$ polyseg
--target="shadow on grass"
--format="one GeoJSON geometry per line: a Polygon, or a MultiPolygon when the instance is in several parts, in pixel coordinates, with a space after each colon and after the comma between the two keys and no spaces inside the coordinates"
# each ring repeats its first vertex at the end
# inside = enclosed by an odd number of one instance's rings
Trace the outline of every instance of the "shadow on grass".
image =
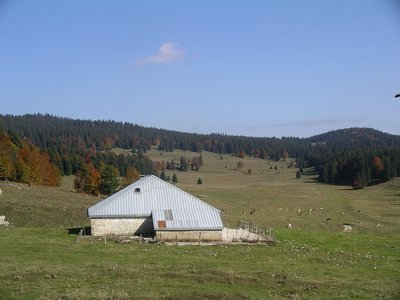
{"type": "Polygon", "coordinates": [[[83,235],[91,235],[91,227],[89,226],[87,227],[83,227],[69,228],[67,229],[68,233],[68,234],[77,235],[79,234],[82,229],[83,229],[83,235]]]}

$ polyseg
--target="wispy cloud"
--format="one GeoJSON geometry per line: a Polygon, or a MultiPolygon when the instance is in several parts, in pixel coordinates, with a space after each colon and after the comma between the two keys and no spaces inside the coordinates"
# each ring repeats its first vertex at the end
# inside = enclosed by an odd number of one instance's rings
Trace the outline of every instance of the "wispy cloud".
{"type": "Polygon", "coordinates": [[[140,66],[143,66],[151,64],[163,64],[170,63],[178,61],[182,59],[184,55],[184,51],[178,44],[174,43],[164,43],[159,47],[158,52],[154,55],[142,58],[137,60],[136,64],[140,66]]]}
{"type": "Polygon", "coordinates": [[[295,121],[283,123],[270,124],[268,127],[276,127],[295,126],[310,127],[328,125],[339,125],[351,123],[359,121],[360,120],[346,119],[317,119],[315,120],[307,120],[295,121]]]}
{"type": "Polygon", "coordinates": [[[291,127],[295,126],[304,127],[314,127],[328,125],[336,125],[336,126],[348,124],[353,124],[363,120],[349,119],[317,119],[315,120],[298,120],[287,122],[262,125],[257,125],[246,127],[247,130],[250,130],[266,128],[274,128],[291,127]]]}

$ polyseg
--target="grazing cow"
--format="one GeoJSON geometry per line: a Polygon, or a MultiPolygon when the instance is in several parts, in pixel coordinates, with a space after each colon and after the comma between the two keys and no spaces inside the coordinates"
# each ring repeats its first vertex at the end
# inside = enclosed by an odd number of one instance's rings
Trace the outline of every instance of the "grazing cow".
{"type": "Polygon", "coordinates": [[[289,230],[290,229],[292,229],[292,224],[290,222],[288,225],[289,230]]]}
{"type": "Polygon", "coordinates": [[[0,198],[2,196],[3,192],[0,188],[0,198]]]}

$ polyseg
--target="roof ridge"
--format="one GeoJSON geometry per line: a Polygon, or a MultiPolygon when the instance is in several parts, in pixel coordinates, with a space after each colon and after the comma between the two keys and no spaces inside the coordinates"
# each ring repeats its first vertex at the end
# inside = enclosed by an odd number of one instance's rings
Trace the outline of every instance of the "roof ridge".
{"type": "Polygon", "coordinates": [[[181,189],[175,185],[172,184],[154,175],[150,175],[150,177],[152,176],[156,178],[160,181],[164,183],[169,185],[170,186],[179,191],[182,192],[187,195],[204,204],[209,207],[216,210],[221,211],[221,210],[209,204],[202,200],[187,192],[182,189],[181,189]]]}

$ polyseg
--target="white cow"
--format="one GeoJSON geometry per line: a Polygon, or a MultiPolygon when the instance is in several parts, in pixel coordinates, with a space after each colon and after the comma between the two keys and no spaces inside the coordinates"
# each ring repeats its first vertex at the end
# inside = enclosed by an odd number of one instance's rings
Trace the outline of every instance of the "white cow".
{"type": "Polygon", "coordinates": [[[0,198],[2,196],[3,192],[0,188],[0,198]]]}

